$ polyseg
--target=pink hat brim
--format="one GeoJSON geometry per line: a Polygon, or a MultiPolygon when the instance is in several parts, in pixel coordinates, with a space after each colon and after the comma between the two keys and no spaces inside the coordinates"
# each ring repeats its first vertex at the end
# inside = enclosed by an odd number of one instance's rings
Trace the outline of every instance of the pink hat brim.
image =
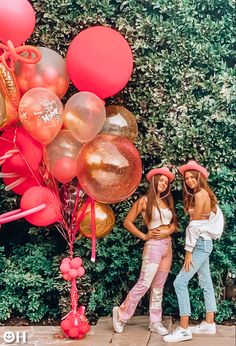
{"type": "Polygon", "coordinates": [[[186,171],[197,171],[201,173],[204,177],[204,178],[208,179],[209,175],[209,173],[204,167],[200,165],[195,162],[190,162],[186,164],[179,167],[178,169],[180,173],[184,176],[186,171]]]}
{"type": "Polygon", "coordinates": [[[153,168],[155,169],[151,169],[146,176],[147,180],[150,181],[153,176],[156,175],[163,175],[167,177],[169,179],[170,183],[175,179],[175,175],[171,172],[168,170],[164,168],[153,168]]]}

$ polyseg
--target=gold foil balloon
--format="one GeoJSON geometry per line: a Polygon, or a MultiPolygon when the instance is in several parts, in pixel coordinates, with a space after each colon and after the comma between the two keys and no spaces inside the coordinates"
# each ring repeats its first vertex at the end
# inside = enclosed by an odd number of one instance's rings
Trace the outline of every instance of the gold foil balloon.
{"type": "Polygon", "coordinates": [[[5,100],[0,92],[0,129],[1,127],[4,123],[6,119],[6,107],[5,100]]]}
{"type": "MultiPolygon", "coordinates": [[[[115,216],[113,212],[113,211],[109,205],[100,203],[99,202],[95,202],[94,206],[95,212],[96,234],[97,239],[98,238],[102,238],[109,234],[114,226],[115,222],[115,216]]],[[[89,206],[86,210],[84,217],[81,222],[79,227],[80,229],[80,233],[84,236],[88,238],[92,238],[91,221],[91,206],[89,206]]],[[[80,209],[78,212],[78,217],[80,213],[80,209]]]]}
{"type": "Polygon", "coordinates": [[[64,96],[68,89],[69,85],[69,77],[67,72],[65,60],[55,51],[51,49],[44,47],[37,47],[41,54],[41,59],[38,63],[34,64],[29,64],[18,61],[15,65],[15,72],[20,91],[22,95],[29,90],[36,87],[42,87],[48,89],[52,91],[60,98],[64,96]]]}
{"type": "Polygon", "coordinates": [[[7,97],[5,99],[3,96],[0,91],[0,130],[3,130],[10,125],[18,121],[18,113],[16,109],[12,104],[7,97]]]}
{"type": "Polygon", "coordinates": [[[81,148],[83,144],[78,142],[71,134],[69,130],[61,130],[52,142],[46,146],[46,151],[44,159],[50,170],[53,175],[59,182],[64,183],[70,182],[76,175],[76,168],[78,155],[81,148]]]}
{"type": "Polygon", "coordinates": [[[6,69],[3,64],[0,64],[0,130],[4,129],[8,126],[18,121],[19,120],[18,111],[17,112],[20,97],[17,84],[15,78],[14,73],[6,69]]]}
{"type": "Polygon", "coordinates": [[[78,167],[77,176],[83,190],[97,201],[104,203],[116,203],[127,199],[136,189],[140,183],[142,172],[142,165],[139,152],[131,141],[124,137],[104,133],[96,136],[93,141],[85,144],[81,150],[78,159],[78,167]]]}
{"type": "Polygon", "coordinates": [[[89,92],[79,92],[74,95],[67,101],[64,112],[64,121],[65,125],[71,132],[74,137],[80,142],[87,142],[92,140],[101,130],[104,124],[106,117],[106,113],[104,103],[98,96],[89,92]]]}
{"type": "Polygon", "coordinates": [[[28,133],[34,138],[43,144],[47,144],[51,142],[56,136],[60,129],[62,125],[63,120],[62,116],[63,110],[62,104],[60,100],[56,94],[49,90],[44,88],[33,88],[24,94],[20,101],[19,108],[19,114],[20,120],[23,126],[28,133]]]}
{"type": "Polygon", "coordinates": [[[108,133],[126,137],[130,139],[133,143],[137,139],[138,133],[138,129],[137,122],[133,114],[124,107],[115,105],[111,105],[106,107],[106,119],[105,123],[101,132],[104,133],[108,133]]]}
{"type": "Polygon", "coordinates": [[[4,96],[9,99],[13,106],[17,109],[19,104],[20,99],[20,95],[18,85],[15,76],[14,72],[10,71],[9,71],[5,68],[3,64],[0,63],[0,91],[3,95],[4,96]]]}

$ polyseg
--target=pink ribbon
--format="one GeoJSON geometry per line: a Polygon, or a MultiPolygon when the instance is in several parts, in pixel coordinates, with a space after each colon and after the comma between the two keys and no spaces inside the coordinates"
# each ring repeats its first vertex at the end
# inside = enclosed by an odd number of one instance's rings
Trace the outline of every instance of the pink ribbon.
{"type": "Polygon", "coordinates": [[[0,43],[0,50],[3,50],[3,52],[0,56],[0,61],[8,71],[13,71],[14,69],[14,65],[16,61],[20,61],[24,63],[33,64],[37,63],[41,58],[41,54],[39,50],[35,47],[28,45],[23,45],[15,48],[11,40],[7,40],[7,46],[2,43],[0,43]],[[21,53],[27,53],[27,57],[22,56],[21,53]]]}

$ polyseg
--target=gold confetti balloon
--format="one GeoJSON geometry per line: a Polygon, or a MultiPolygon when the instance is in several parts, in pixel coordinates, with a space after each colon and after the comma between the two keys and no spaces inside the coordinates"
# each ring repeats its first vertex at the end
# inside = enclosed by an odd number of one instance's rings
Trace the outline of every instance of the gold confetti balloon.
{"type": "Polygon", "coordinates": [[[133,143],[137,139],[138,133],[138,129],[137,122],[133,114],[124,107],[115,105],[111,105],[106,107],[106,119],[105,123],[101,132],[104,133],[108,133],[126,137],[130,139],[133,143]]]}
{"type": "Polygon", "coordinates": [[[92,141],[85,144],[79,153],[78,162],[77,176],[82,188],[89,196],[102,203],[116,203],[127,199],[137,188],[140,182],[142,173],[142,165],[140,156],[138,151],[131,141],[124,137],[104,133],[96,136],[92,141]]]}
{"type": "MultiPolygon", "coordinates": [[[[99,202],[95,202],[95,215],[96,233],[96,237],[98,238],[102,238],[109,234],[112,230],[114,226],[115,222],[115,216],[113,211],[109,205],[100,203],[99,202]]],[[[83,219],[80,224],[80,234],[88,238],[92,238],[91,221],[91,207],[89,206],[86,211],[83,219]]],[[[78,217],[80,214],[80,209],[78,212],[78,217]]]]}

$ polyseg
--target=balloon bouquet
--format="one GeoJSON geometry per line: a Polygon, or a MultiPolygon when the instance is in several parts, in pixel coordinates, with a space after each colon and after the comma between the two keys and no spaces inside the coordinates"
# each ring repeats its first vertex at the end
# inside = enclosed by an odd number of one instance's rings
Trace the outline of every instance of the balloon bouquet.
{"type": "Polygon", "coordinates": [[[115,222],[114,214],[108,203],[117,203],[126,199],[135,191],[141,180],[142,170],[140,155],[133,143],[136,139],[138,134],[136,118],[125,108],[118,105],[105,106],[104,99],[118,93],[127,83],[133,70],[133,61],[131,49],[122,35],[109,27],[95,26],[82,31],[77,35],[69,46],[66,61],[55,51],[45,47],[19,46],[33,33],[35,22],[35,14],[28,0],[14,0],[14,5],[8,0],[1,0],[0,5],[0,130],[4,130],[0,137],[0,153],[1,177],[6,185],[5,189],[21,195],[20,208],[6,213],[0,216],[0,225],[22,217],[35,226],[45,226],[54,224],[69,244],[70,256],[62,260],[60,270],[64,279],[71,282],[70,296],[72,309],[62,320],[61,326],[66,336],[81,339],[91,329],[84,314],[84,306],[78,307],[78,298],[76,279],[82,277],[85,272],[81,257],[73,257],[73,245],[79,235],[92,239],[92,251],[91,260],[95,262],[96,250],[96,238],[102,238],[112,230],[115,222]],[[64,109],[60,99],[67,93],[70,79],[79,91],[67,100],[64,109]]]}

